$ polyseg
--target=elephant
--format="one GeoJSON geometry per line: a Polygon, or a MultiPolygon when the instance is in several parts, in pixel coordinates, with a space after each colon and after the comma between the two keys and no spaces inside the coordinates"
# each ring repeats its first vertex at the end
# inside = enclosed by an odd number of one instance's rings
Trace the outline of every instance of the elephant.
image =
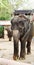
{"type": "Polygon", "coordinates": [[[25,59],[26,52],[25,47],[27,47],[27,53],[28,54],[32,53],[31,52],[31,46],[32,34],[32,22],[30,22],[30,18],[29,20],[25,15],[17,15],[19,16],[14,16],[14,17],[11,21],[11,26],[12,24],[11,28],[13,32],[13,36],[14,44],[14,50],[13,59],[15,60],[19,58],[21,59],[25,59]],[[19,39],[21,44],[20,56],[20,58],[18,54],[19,50],[18,52],[18,47],[19,39]],[[26,45],[26,40],[27,42],[27,46],[26,45]]]}
{"type": "Polygon", "coordinates": [[[11,29],[11,26],[10,26],[6,28],[7,32],[7,35],[9,39],[9,41],[11,41],[12,35],[13,33],[11,29]]]}

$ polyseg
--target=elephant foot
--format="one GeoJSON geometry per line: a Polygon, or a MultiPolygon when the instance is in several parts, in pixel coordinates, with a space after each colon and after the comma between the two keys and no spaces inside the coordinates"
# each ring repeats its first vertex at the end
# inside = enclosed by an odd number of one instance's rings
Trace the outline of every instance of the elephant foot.
{"type": "Polygon", "coordinates": [[[15,60],[19,60],[19,56],[15,56],[14,54],[13,59],[15,60]]]}
{"type": "Polygon", "coordinates": [[[20,54],[20,59],[23,60],[25,59],[25,53],[21,54],[23,53],[20,54]]]}
{"type": "Polygon", "coordinates": [[[27,52],[27,55],[31,54],[31,52],[27,52]]]}
{"type": "Polygon", "coordinates": [[[25,59],[25,57],[21,57],[18,59],[23,60],[25,59]]]}

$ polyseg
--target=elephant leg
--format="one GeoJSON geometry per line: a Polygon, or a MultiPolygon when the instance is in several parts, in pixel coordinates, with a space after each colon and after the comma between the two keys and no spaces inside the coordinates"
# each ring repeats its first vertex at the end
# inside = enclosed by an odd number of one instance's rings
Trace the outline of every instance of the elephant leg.
{"type": "Polygon", "coordinates": [[[31,52],[31,41],[27,41],[27,54],[30,54],[31,52]]]}
{"type": "Polygon", "coordinates": [[[25,42],[21,40],[21,48],[20,57],[21,59],[25,59],[25,42]]]}
{"type": "Polygon", "coordinates": [[[18,59],[18,41],[17,43],[14,39],[14,52],[13,59],[16,60],[18,59]]]}
{"type": "Polygon", "coordinates": [[[14,43],[14,52],[13,59],[16,60],[18,59],[18,50],[19,52],[18,45],[19,39],[19,35],[18,31],[14,31],[13,35],[14,43]],[[15,32],[16,32],[16,33],[15,34],[15,32]]]}
{"type": "Polygon", "coordinates": [[[9,37],[9,41],[11,41],[11,37],[9,37]]]}
{"type": "Polygon", "coordinates": [[[33,35],[33,23],[30,23],[31,29],[30,28],[30,32],[27,42],[27,54],[30,54],[31,52],[31,42],[33,35]]]}
{"type": "Polygon", "coordinates": [[[30,54],[31,52],[31,43],[32,37],[31,32],[27,41],[27,54],[30,54]]]}

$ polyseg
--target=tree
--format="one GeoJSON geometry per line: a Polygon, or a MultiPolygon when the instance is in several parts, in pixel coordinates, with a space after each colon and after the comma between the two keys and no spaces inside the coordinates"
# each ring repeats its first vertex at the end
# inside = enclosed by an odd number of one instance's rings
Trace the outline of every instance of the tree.
{"type": "Polygon", "coordinates": [[[3,1],[0,0],[0,19],[2,19],[9,20],[11,17],[11,5],[8,0],[1,0],[3,1]]]}

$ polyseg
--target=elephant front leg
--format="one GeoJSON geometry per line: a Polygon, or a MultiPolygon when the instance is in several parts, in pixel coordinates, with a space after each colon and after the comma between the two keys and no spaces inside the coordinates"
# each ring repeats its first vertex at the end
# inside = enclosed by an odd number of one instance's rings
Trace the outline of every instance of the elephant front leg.
{"type": "Polygon", "coordinates": [[[19,36],[20,38],[19,31],[18,30],[14,30],[13,33],[14,45],[14,54],[13,59],[16,60],[18,59],[18,50],[19,52],[18,48],[19,36]]]}
{"type": "Polygon", "coordinates": [[[17,43],[14,39],[14,52],[13,59],[16,60],[18,59],[18,41],[17,43]]]}
{"type": "Polygon", "coordinates": [[[21,48],[20,57],[21,59],[25,59],[25,42],[23,41],[21,41],[21,48]]]}

